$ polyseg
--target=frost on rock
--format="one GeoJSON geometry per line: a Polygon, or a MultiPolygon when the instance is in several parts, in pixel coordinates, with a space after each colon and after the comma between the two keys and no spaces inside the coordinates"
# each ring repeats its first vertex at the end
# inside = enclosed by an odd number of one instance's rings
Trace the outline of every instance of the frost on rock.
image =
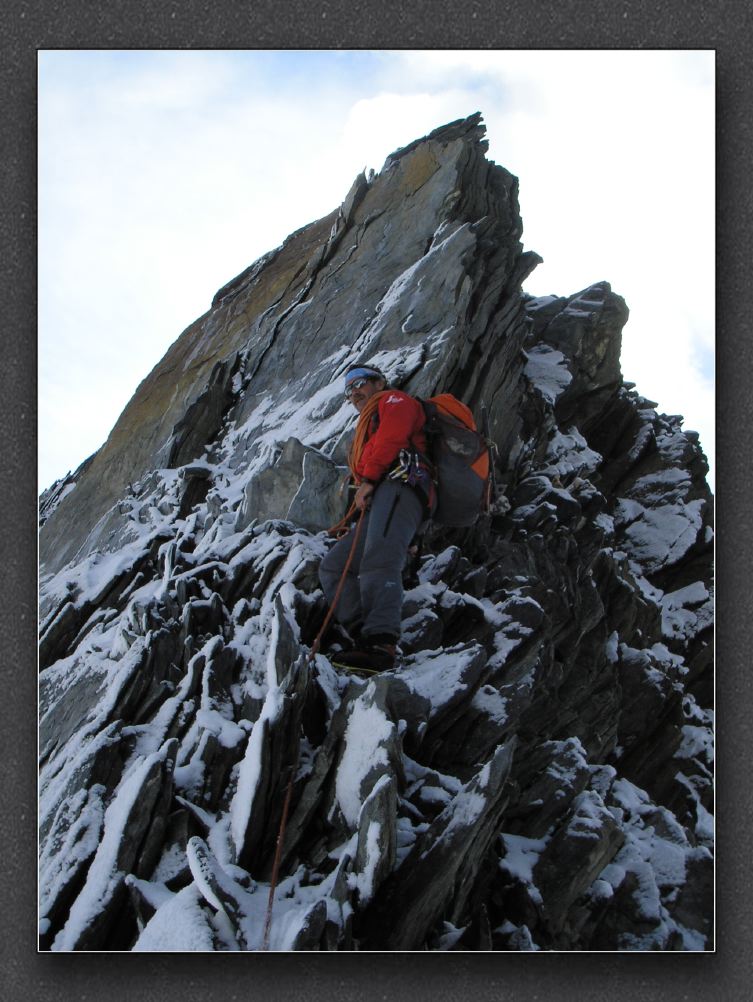
{"type": "Polygon", "coordinates": [[[625,529],[623,544],[630,554],[651,572],[680,561],[697,542],[702,529],[703,521],[702,517],[704,502],[699,500],[688,504],[669,504],[657,510],[641,510],[625,529]]]}
{"type": "Polygon", "coordinates": [[[541,345],[529,350],[526,354],[527,359],[524,372],[548,404],[553,404],[562,391],[567,387],[572,380],[572,376],[565,363],[565,356],[560,352],[546,345],[541,345]]]}
{"type": "Polygon", "coordinates": [[[521,287],[538,257],[522,248],[516,177],[486,160],[481,117],[475,114],[393,154],[379,176],[357,178],[341,209],[297,232],[219,291],[209,312],[186,331],[147,380],[101,451],[43,497],[40,509],[39,942],[44,950],[220,952],[326,950],[548,951],[712,949],[714,816],[713,505],[698,439],[621,381],[618,352],[627,306],[603,281],[569,297],[527,297],[521,287]],[[427,526],[421,550],[406,568],[400,655],[395,668],[366,680],[338,670],[331,661],[334,632],[312,653],[327,610],[317,567],[334,540],[325,531],[348,507],[341,485],[356,414],[342,395],[342,375],[356,359],[380,366],[393,384],[421,397],[454,392],[481,418],[483,403],[495,452],[495,491],[490,508],[467,530],[427,526]]]}

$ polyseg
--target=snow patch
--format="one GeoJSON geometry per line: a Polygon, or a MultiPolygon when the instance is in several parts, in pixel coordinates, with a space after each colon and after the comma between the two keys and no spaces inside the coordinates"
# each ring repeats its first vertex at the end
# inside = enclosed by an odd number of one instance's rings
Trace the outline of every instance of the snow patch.
{"type": "Polygon", "coordinates": [[[523,370],[525,374],[549,404],[554,404],[557,398],[572,381],[572,376],[567,366],[564,354],[544,344],[539,344],[524,352],[527,360],[523,370]]]}

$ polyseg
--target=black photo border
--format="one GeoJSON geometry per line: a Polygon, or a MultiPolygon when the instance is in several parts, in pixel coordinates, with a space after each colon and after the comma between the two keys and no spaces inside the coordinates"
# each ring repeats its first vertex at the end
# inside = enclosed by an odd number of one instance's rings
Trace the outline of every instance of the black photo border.
{"type": "Polygon", "coordinates": [[[747,436],[751,423],[751,284],[753,198],[748,180],[753,126],[753,77],[749,71],[753,16],[745,0],[727,0],[713,7],[705,0],[510,0],[503,2],[432,0],[164,0],[160,2],[33,0],[5,5],[0,13],[3,193],[0,209],[3,339],[1,408],[4,445],[0,530],[4,601],[0,603],[4,696],[1,702],[3,796],[2,823],[2,993],[7,999],[159,999],[163,1002],[244,999],[341,1002],[356,997],[368,1000],[547,999],[588,1001],[747,998],[753,978],[751,939],[751,785],[748,776],[752,673],[749,663],[751,611],[749,588],[751,462],[747,436]],[[713,49],[717,66],[717,657],[717,787],[716,950],[705,954],[322,954],[242,955],[245,959],[183,954],[44,954],[36,946],[36,637],[37,589],[36,96],[37,50],[90,48],[305,49],[525,48],[713,49]]]}

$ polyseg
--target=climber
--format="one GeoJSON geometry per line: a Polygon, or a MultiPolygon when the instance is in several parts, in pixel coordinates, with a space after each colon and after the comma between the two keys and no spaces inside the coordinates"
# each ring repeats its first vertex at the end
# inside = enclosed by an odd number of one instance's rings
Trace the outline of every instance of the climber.
{"type": "MultiPolygon", "coordinates": [[[[354,644],[332,658],[334,664],[347,668],[383,671],[394,667],[400,631],[403,594],[402,573],[410,546],[422,524],[430,517],[435,503],[435,490],[426,454],[425,415],[420,403],[406,393],[390,387],[384,374],[371,365],[355,364],[345,374],[345,396],[360,414],[348,460],[355,489],[355,507],[359,513],[365,509],[364,520],[335,614],[354,644]]],[[[352,526],[321,561],[319,577],[326,596],[331,604],[351,551],[355,530],[352,526]]]]}

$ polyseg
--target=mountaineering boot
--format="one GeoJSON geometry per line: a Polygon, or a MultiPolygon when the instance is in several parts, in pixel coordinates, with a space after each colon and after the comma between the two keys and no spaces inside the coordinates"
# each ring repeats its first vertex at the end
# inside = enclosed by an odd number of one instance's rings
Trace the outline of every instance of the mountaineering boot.
{"type": "Polygon", "coordinates": [[[336,655],[331,659],[333,665],[351,670],[359,670],[371,673],[377,673],[394,669],[397,655],[396,642],[396,636],[385,634],[373,634],[368,636],[363,636],[357,646],[336,655]]]}
{"type": "Polygon", "coordinates": [[[328,628],[322,640],[321,647],[323,651],[335,654],[351,649],[358,645],[358,633],[356,629],[352,628],[350,630],[337,622],[332,622],[328,628]]]}

